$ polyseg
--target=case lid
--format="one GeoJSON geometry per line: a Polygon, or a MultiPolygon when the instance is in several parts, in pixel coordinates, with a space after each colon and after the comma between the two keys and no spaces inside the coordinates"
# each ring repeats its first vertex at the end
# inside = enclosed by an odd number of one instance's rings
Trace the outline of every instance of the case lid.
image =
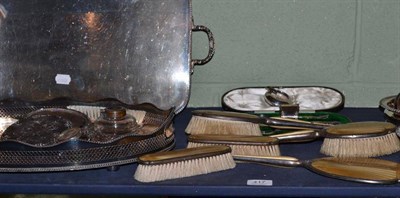
{"type": "Polygon", "coordinates": [[[330,87],[316,86],[271,86],[267,87],[247,87],[237,88],[227,91],[222,97],[222,107],[227,110],[247,112],[258,112],[279,111],[282,103],[275,103],[272,99],[287,103],[288,104],[297,104],[300,111],[340,111],[344,106],[345,98],[343,94],[336,89],[330,87]],[[277,93],[268,94],[270,89],[274,90],[277,93]],[[267,96],[274,96],[271,99],[267,96]]]}
{"type": "MultiPolygon", "coordinates": [[[[94,1],[62,0],[38,0],[34,1],[18,0],[0,0],[0,100],[11,99],[17,99],[27,101],[44,101],[59,98],[69,98],[76,101],[91,102],[109,98],[116,99],[127,104],[151,103],[161,109],[167,109],[173,107],[178,111],[182,110],[188,102],[193,59],[191,61],[191,34],[193,26],[192,21],[191,4],[189,0],[150,1],[146,0],[106,0],[94,1]]],[[[209,53],[208,60],[201,62],[203,64],[211,58],[209,53]]]]}

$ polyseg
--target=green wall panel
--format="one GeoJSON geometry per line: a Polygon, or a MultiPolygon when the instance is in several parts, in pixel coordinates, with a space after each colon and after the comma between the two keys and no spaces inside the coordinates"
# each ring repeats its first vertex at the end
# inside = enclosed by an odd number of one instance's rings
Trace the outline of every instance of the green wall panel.
{"type": "MultiPolygon", "coordinates": [[[[195,24],[205,25],[211,29],[216,39],[216,54],[210,63],[195,68],[192,78],[192,91],[189,106],[220,106],[220,98],[222,94],[231,89],[244,86],[291,85],[301,86],[306,85],[329,86],[341,90],[346,96],[346,106],[377,106],[380,98],[400,92],[400,1],[396,0],[290,0],[193,0],[193,12],[195,24]]],[[[194,33],[193,38],[193,58],[200,58],[206,55],[207,49],[207,43],[206,36],[201,33],[194,33]]]]}

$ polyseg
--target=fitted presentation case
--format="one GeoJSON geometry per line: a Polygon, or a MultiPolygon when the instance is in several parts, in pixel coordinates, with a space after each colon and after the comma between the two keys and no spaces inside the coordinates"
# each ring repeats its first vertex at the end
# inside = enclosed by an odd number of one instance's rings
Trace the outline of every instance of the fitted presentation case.
{"type": "Polygon", "coordinates": [[[223,94],[221,101],[224,109],[233,111],[250,112],[266,112],[277,111],[279,110],[279,106],[269,104],[265,99],[265,94],[269,88],[274,89],[287,95],[294,104],[298,104],[300,111],[316,112],[320,111],[331,112],[335,112],[340,110],[344,107],[345,99],[344,94],[335,88],[320,86],[270,86],[268,87],[243,87],[230,90],[223,94]]]}
{"type": "MultiPolygon", "coordinates": [[[[172,122],[174,116],[184,109],[188,101],[190,93],[190,78],[194,66],[207,63],[214,55],[214,42],[212,34],[206,27],[193,24],[191,1],[187,0],[110,0],[88,1],[64,0],[0,0],[0,115],[3,121],[11,119],[22,121],[32,113],[42,109],[51,109],[52,115],[74,106],[100,108],[122,106],[130,111],[144,112],[143,124],[150,124],[155,129],[146,135],[128,135],[113,140],[93,141],[76,136],[71,136],[51,144],[33,144],[17,138],[4,140],[0,137],[0,172],[33,172],[75,170],[106,167],[112,167],[136,161],[137,156],[147,153],[172,149],[175,143],[172,122]],[[192,33],[197,31],[205,32],[209,40],[209,53],[205,59],[192,59],[191,48],[192,33]]],[[[7,125],[3,123],[3,132],[7,130],[7,125]]]]}
{"type": "MultiPolygon", "coordinates": [[[[267,86],[265,87],[241,87],[230,90],[223,94],[221,101],[223,109],[230,111],[244,112],[247,113],[256,114],[260,116],[275,117],[283,117],[294,118],[306,121],[311,121],[333,123],[347,123],[352,121],[345,116],[338,113],[344,106],[345,98],[342,92],[334,88],[321,86],[267,86]],[[272,102],[266,100],[266,93],[271,90],[278,92],[277,96],[282,95],[286,97],[293,104],[285,104],[281,105],[269,104],[272,102]]],[[[287,130],[280,130],[265,126],[261,126],[261,130],[264,135],[269,135],[287,132],[287,130]]]]}

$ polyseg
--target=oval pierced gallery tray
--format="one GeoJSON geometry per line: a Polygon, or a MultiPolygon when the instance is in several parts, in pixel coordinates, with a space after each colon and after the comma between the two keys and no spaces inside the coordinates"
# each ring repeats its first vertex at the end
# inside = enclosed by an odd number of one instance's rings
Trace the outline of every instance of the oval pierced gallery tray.
{"type": "Polygon", "coordinates": [[[208,28],[193,24],[191,0],[149,1],[145,0],[125,1],[106,0],[93,2],[64,0],[58,1],[46,0],[40,1],[0,0],[0,167],[0,172],[35,172],[77,170],[107,167],[115,168],[119,165],[135,162],[137,157],[146,153],[156,152],[173,149],[175,143],[172,122],[174,116],[185,108],[190,94],[190,79],[194,66],[207,63],[214,55],[214,42],[212,34],[208,28]],[[192,32],[206,32],[209,42],[209,54],[203,59],[191,59],[191,40],[192,32]]]}

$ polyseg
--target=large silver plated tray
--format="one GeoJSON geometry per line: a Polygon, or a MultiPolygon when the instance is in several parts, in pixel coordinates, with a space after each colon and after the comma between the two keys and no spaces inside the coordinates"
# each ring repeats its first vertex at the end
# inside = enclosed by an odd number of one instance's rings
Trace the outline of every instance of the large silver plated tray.
{"type": "MultiPolygon", "coordinates": [[[[145,153],[171,150],[175,144],[172,120],[187,104],[190,92],[190,79],[194,65],[206,64],[214,55],[214,42],[212,34],[207,27],[192,24],[191,0],[161,0],[157,1],[141,0],[109,0],[89,1],[67,0],[0,0],[0,117],[2,124],[0,143],[0,171],[9,172],[58,171],[106,167],[111,167],[136,161],[136,157],[145,153]],[[46,127],[31,132],[36,134],[26,134],[26,130],[31,131],[31,125],[26,123],[31,112],[55,108],[62,112],[78,105],[83,106],[83,113],[90,114],[92,110],[100,111],[104,108],[116,105],[125,107],[130,111],[144,111],[140,126],[152,126],[145,134],[126,135],[115,139],[96,140],[74,136],[76,131],[90,133],[90,127],[84,126],[78,129],[69,129],[69,120],[47,115],[51,119],[58,120],[62,124],[50,126],[66,129],[59,134],[45,133],[46,127]],[[201,31],[207,34],[209,41],[209,54],[203,59],[191,59],[191,37],[193,31],[201,31]],[[62,137],[62,141],[44,142],[45,138],[38,139],[38,144],[28,138],[41,136],[45,134],[47,138],[62,137]]],[[[86,125],[93,125],[93,118],[86,125]]],[[[44,121],[43,117],[35,118],[44,121]]]]}
{"type": "Polygon", "coordinates": [[[163,0],[159,1],[137,0],[110,0],[88,1],[66,0],[39,0],[35,1],[17,0],[0,0],[1,15],[0,20],[0,99],[16,98],[27,101],[41,101],[64,97],[71,98],[78,101],[94,101],[106,98],[113,98],[127,104],[151,103],[161,109],[168,109],[175,106],[176,111],[182,110],[188,101],[190,80],[190,76],[194,64],[204,64],[213,56],[213,47],[212,36],[209,30],[203,26],[195,26],[192,19],[191,4],[190,0],[163,0]],[[191,37],[192,31],[203,31],[207,33],[210,39],[210,52],[204,60],[191,60],[191,37]]]}

